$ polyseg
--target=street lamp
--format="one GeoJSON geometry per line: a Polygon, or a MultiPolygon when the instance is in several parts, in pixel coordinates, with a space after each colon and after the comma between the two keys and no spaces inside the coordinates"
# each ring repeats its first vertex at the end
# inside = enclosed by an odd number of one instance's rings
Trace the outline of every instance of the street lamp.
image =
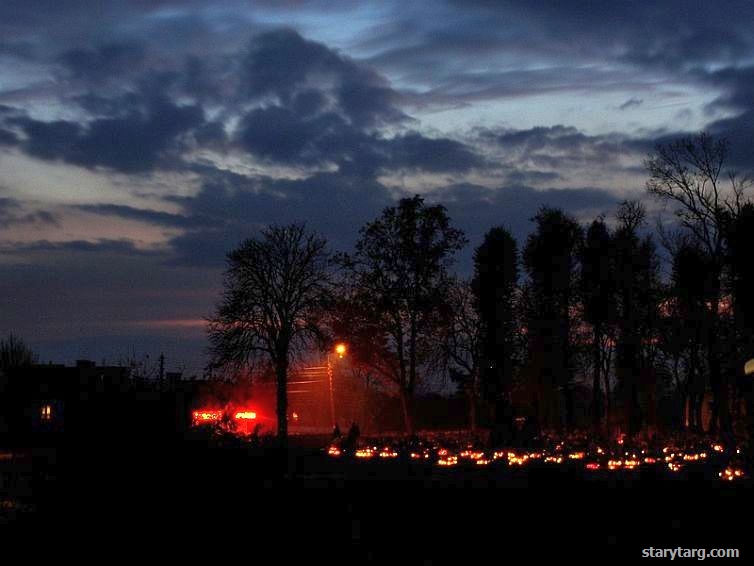
{"type": "Polygon", "coordinates": [[[347,351],[347,347],[346,344],[342,343],[338,343],[335,347],[335,351],[339,358],[343,358],[347,351]]]}
{"type": "MultiPolygon", "coordinates": [[[[333,428],[336,426],[336,422],[334,398],[333,377],[333,370],[331,362],[331,355],[328,350],[327,357],[327,369],[329,384],[329,393],[331,420],[333,428]]],[[[334,350],[340,360],[345,356],[347,350],[347,345],[341,342],[336,344],[334,350]]]]}

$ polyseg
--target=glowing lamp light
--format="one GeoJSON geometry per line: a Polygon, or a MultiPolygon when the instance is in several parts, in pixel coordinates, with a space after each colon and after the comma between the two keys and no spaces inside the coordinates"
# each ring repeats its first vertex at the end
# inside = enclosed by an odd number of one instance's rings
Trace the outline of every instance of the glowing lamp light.
{"type": "Polygon", "coordinates": [[[253,420],[257,418],[257,416],[256,412],[252,411],[243,411],[235,413],[235,418],[239,420],[253,420]]]}
{"type": "Polygon", "coordinates": [[[610,470],[614,470],[622,467],[623,465],[623,461],[621,460],[609,460],[608,463],[608,467],[610,470]]]}
{"type": "Polygon", "coordinates": [[[395,458],[398,456],[397,452],[388,447],[384,447],[379,453],[379,457],[384,459],[385,458],[395,458]]]}
{"type": "Polygon", "coordinates": [[[343,343],[338,343],[335,347],[335,352],[338,356],[339,358],[343,358],[347,351],[347,346],[343,343]]]}
{"type": "Polygon", "coordinates": [[[222,411],[216,410],[198,410],[192,412],[193,421],[195,426],[197,425],[215,422],[217,422],[221,419],[222,415],[222,411]]]}

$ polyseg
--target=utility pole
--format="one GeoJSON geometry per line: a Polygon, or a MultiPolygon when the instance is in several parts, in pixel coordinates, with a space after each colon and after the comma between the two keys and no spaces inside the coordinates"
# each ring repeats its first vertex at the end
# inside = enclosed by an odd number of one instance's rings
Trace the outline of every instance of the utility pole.
{"type": "Polygon", "coordinates": [[[161,353],[159,359],[159,377],[160,383],[162,383],[164,379],[164,362],[165,360],[164,353],[161,353]]]}
{"type": "Polygon", "coordinates": [[[329,384],[329,395],[330,407],[331,421],[333,429],[336,425],[335,409],[334,400],[333,375],[333,368],[331,362],[331,356],[329,352],[327,354],[327,372],[329,384]]]}

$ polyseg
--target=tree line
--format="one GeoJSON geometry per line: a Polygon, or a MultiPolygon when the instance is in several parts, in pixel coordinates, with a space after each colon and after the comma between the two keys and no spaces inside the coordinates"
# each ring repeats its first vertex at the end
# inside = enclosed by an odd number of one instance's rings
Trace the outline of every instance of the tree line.
{"type": "MultiPolygon", "coordinates": [[[[727,143],[702,134],[658,146],[647,162],[647,191],[672,207],[678,221],[650,234],[644,206],[635,200],[622,203],[611,217],[598,217],[584,227],[561,209],[542,207],[533,219],[534,229],[524,242],[518,242],[505,226],[492,227],[474,252],[474,274],[468,280],[452,275],[454,255],[468,243],[440,204],[429,204],[418,196],[400,200],[362,228],[352,253],[332,253],[325,239],[309,231],[304,224],[269,227],[228,254],[223,295],[208,328],[214,364],[236,369],[260,362],[275,368],[279,417],[287,415],[287,372],[294,354],[314,347],[325,348],[336,339],[347,339],[352,363],[365,375],[382,382],[400,397],[406,431],[412,432],[412,401],[421,380],[448,374],[469,399],[471,426],[476,426],[480,407],[499,442],[505,442],[515,415],[528,415],[544,427],[574,428],[586,412],[594,434],[634,433],[661,426],[729,436],[751,411],[751,386],[743,372],[744,362],[754,355],[754,275],[747,247],[754,234],[754,203],[744,197],[748,181],[726,171],[727,143]],[[670,277],[663,277],[660,252],[669,254],[670,277]],[[702,415],[710,391],[712,402],[706,431],[702,415]]],[[[287,418],[277,419],[281,441],[287,436],[287,418]]]]}

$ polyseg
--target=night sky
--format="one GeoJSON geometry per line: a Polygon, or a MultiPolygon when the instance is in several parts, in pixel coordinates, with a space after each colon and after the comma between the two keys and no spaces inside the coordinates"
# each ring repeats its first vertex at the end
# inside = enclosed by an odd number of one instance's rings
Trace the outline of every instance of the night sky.
{"type": "Polygon", "coordinates": [[[741,172],[754,167],[754,2],[627,1],[355,1],[3,0],[0,4],[0,334],[19,333],[46,361],[67,362],[83,357],[111,363],[165,352],[168,368],[201,373],[206,343],[203,318],[211,313],[219,292],[225,252],[266,224],[304,220],[329,238],[334,249],[349,250],[362,225],[400,197],[418,193],[446,205],[456,225],[465,230],[471,243],[459,259],[459,271],[469,273],[471,252],[488,228],[503,223],[523,241],[541,204],[562,207],[584,223],[626,198],[645,198],[643,160],[657,142],[703,129],[731,140],[731,163],[741,172]]]}

